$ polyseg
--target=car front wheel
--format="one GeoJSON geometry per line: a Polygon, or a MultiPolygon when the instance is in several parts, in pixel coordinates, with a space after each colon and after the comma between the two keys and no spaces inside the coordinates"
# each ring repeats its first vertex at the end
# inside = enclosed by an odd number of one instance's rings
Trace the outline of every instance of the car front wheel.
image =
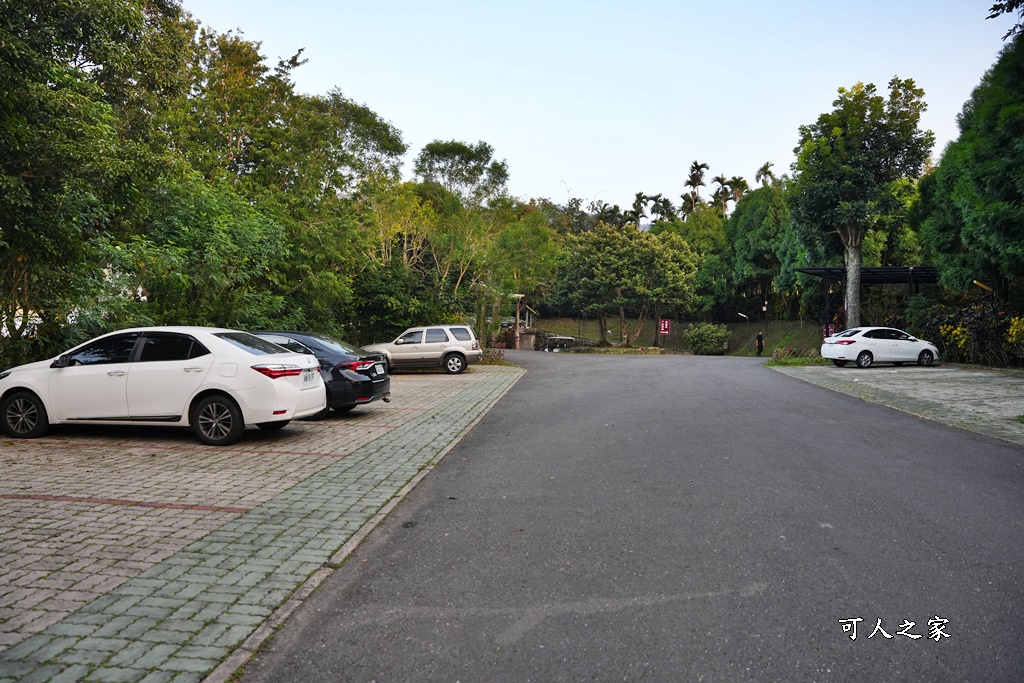
{"type": "Polygon", "coordinates": [[[237,441],[241,438],[244,428],[244,424],[241,412],[233,400],[223,395],[211,395],[200,400],[193,406],[190,416],[190,422],[193,430],[199,440],[209,445],[220,446],[228,445],[237,441]]]}
{"type": "Polygon", "coordinates": [[[41,400],[33,393],[26,391],[21,391],[13,394],[3,401],[0,411],[2,418],[4,431],[10,436],[16,438],[35,438],[46,434],[49,430],[49,424],[45,408],[41,400]]]}
{"type": "Polygon", "coordinates": [[[873,361],[873,357],[871,353],[867,351],[862,351],[857,357],[857,365],[861,368],[868,368],[872,365],[873,361]]]}
{"type": "Polygon", "coordinates": [[[926,351],[922,351],[918,358],[918,364],[925,367],[931,366],[934,362],[934,356],[932,352],[928,350],[924,350],[926,351]]]}
{"type": "Polygon", "coordinates": [[[836,367],[842,367],[846,366],[847,362],[846,360],[833,359],[832,361],[836,367]]]}
{"type": "Polygon", "coordinates": [[[449,354],[443,358],[443,367],[448,374],[459,374],[465,369],[466,363],[465,359],[461,356],[457,354],[449,354]]]}

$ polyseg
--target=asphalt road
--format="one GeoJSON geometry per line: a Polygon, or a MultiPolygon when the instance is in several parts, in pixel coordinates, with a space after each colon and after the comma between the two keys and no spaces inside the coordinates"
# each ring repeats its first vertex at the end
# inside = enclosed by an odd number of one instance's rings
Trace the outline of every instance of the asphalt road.
{"type": "Polygon", "coordinates": [[[243,681],[634,681],[1023,680],[1024,674],[1024,449],[813,386],[764,367],[759,359],[676,356],[613,357],[535,353],[509,354],[529,372],[296,613],[246,669],[243,681]]]}

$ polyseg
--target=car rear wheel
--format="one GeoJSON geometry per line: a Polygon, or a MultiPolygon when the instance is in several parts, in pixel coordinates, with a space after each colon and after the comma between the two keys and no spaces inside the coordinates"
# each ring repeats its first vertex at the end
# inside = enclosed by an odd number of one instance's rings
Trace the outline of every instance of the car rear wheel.
{"type": "Polygon", "coordinates": [[[927,350],[921,352],[918,358],[918,365],[929,367],[934,363],[934,356],[932,352],[927,350]]]}
{"type": "Polygon", "coordinates": [[[857,365],[861,368],[868,368],[872,365],[873,361],[873,357],[871,353],[867,351],[862,351],[857,357],[857,365]]]}
{"type": "Polygon", "coordinates": [[[257,427],[262,430],[267,431],[276,431],[281,429],[289,424],[290,420],[282,420],[280,421],[267,422],[261,423],[257,423],[257,427]]]}
{"type": "Polygon", "coordinates": [[[443,367],[448,374],[459,374],[465,369],[466,363],[465,358],[457,354],[449,354],[443,358],[443,367]]]}
{"type": "Polygon", "coordinates": [[[220,446],[228,445],[237,441],[241,438],[244,428],[244,424],[241,412],[233,400],[223,395],[212,395],[203,398],[193,405],[190,415],[190,423],[195,434],[200,441],[209,445],[220,446]]]}
{"type": "Polygon", "coordinates": [[[35,438],[46,434],[49,430],[49,424],[45,408],[41,400],[33,393],[26,391],[21,391],[13,394],[3,401],[0,411],[2,415],[3,429],[10,436],[16,438],[35,438]]]}
{"type": "Polygon", "coordinates": [[[838,367],[842,367],[846,366],[847,362],[846,360],[833,359],[832,361],[834,365],[838,367]]]}

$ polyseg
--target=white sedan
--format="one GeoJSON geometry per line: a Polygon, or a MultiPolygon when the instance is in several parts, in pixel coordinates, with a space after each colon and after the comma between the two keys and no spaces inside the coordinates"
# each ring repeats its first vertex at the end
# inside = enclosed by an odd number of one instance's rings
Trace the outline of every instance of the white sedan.
{"type": "Polygon", "coordinates": [[[937,347],[930,342],[918,339],[899,329],[884,327],[859,327],[845,330],[824,339],[821,348],[821,357],[831,360],[836,366],[842,367],[852,360],[861,368],[867,368],[876,362],[888,362],[898,366],[904,363],[916,363],[923,366],[930,366],[940,357],[937,347]]]}
{"type": "Polygon", "coordinates": [[[129,329],[103,335],[50,360],[27,364],[0,372],[0,425],[11,438],[41,437],[54,424],[122,424],[158,426],[189,426],[204,444],[227,445],[241,438],[245,424],[254,424],[267,431],[283,428],[290,420],[315,415],[325,408],[326,394],[317,359],[311,355],[294,353],[246,332],[211,327],[152,327],[129,329]]]}

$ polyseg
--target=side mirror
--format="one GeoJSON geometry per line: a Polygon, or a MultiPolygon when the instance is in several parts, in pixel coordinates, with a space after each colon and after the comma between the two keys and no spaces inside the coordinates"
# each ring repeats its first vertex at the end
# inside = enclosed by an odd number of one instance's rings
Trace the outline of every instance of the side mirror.
{"type": "Polygon", "coordinates": [[[64,368],[70,366],[70,354],[62,354],[56,359],[51,364],[50,368],[64,368]]]}
{"type": "Polygon", "coordinates": [[[399,338],[395,340],[394,344],[397,345],[403,345],[405,342],[404,338],[399,338]]]}

